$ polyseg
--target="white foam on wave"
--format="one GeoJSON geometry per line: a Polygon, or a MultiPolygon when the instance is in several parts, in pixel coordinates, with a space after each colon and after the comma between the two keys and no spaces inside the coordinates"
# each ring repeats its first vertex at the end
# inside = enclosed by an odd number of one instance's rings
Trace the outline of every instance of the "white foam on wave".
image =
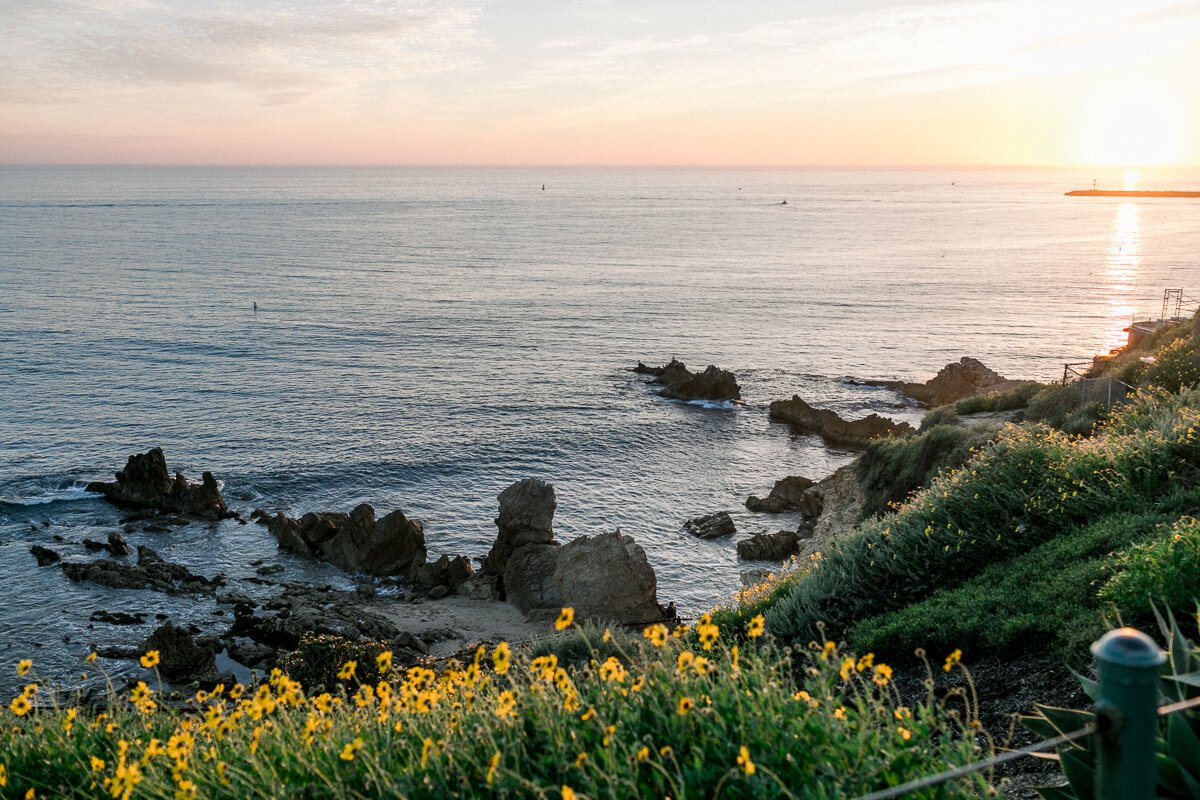
{"type": "Polygon", "coordinates": [[[684,404],[698,406],[706,409],[735,411],[745,408],[746,404],[741,401],[732,400],[726,401],[700,400],[692,400],[688,401],[684,401],[684,404]]]}
{"type": "Polygon", "coordinates": [[[11,505],[30,506],[42,505],[59,502],[73,502],[103,497],[99,493],[87,491],[81,482],[64,488],[42,490],[40,493],[28,496],[0,496],[0,501],[11,505]]]}

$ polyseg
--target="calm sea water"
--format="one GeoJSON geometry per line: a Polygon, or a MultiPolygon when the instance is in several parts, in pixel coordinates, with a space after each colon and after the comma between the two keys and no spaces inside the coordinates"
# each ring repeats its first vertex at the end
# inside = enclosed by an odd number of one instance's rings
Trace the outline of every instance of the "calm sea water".
{"type": "MultiPolygon", "coordinates": [[[[734,512],[740,536],[794,524],[794,519],[747,514],[741,501],[787,474],[822,477],[851,457],[767,422],[768,401],[796,394],[851,416],[877,411],[916,421],[920,412],[894,409],[896,394],[846,385],[845,377],[927,378],[946,362],[972,354],[1007,376],[1051,379],[1069,362],[1119,344],[1132,314],[1158,315],[1163,288],[1195,289],[1200,203],[1181,201],[1122,202],[1062,197],[1093,176],[1063,172],[870,172],[494,169],[4,168],[0,170],[0,591],[0,657],[30,654],[63,671],[91,645],[141,641],[150,628],[116,629],[87,621],[94,609],[159,610],[211,627],[212,604],[71,585],[56,568],[35,569],[30,544],[50,544],[71,559],[86,558],[79,541],[117,529],[117,512],[76,489],[77,482],[108,476],[133,452],[161,445],[173,470],[215,472],[235,509],[348,510],[364,500],[383,512],[398,508],[425,520],[430,553],[484,554],[493,540],[497,493],[516,478],[542,476],[557,486],[559,539],[620,528],[643,544],[659,575],[660,597],[693,611],[726,598],[737,588],[739,566],[732,541],[700,542],[681,532],[685,517],[725,509],[734,512]],[[734,410],[659,399],[628,367],[673,357],[697,367],[715,363],[738,373],[748,405],[734,410]]],[[[280,555],[265,528],[224,523],[129,537],[205,574],[225,572],[239,591],[259,558],[286,564],[286,578],[351,585],[352,576],[280,555]]]]}

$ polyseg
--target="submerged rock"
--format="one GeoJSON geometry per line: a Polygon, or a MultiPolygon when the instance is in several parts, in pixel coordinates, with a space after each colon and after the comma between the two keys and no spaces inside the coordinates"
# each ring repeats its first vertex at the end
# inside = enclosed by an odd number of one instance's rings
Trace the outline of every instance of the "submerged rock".
{"type": "Polygon", "coordinates": [[[62,569],[70,580],[78,582],[88,581],[113,588],[136,589],[148,589],[174,594],[212,593],[216,588],[224,584],[224,577],[219,575],[212,580],[193,573],[184,566],[165,561],[154,550],[140,545],[137,549],[138,557],[136,564],[119,563],[109,559],[102,559],[88,563],[62,563],[62,569]]]}
{"type": "Polygon", "coordinates": [[[898,423],[890,419],[874,414],[855,420],[845,420],[831,410],[814,408],[795,394],[792,399],[772,402],[769,407],[771,419],[787,423],[800,432],[817,434],[829,444],[860,448],[864,447],[873,440],[885,436],[907,436],[915,432],[911,425],[905,422],[898,423]]]}
{"type": "Polygon", "coordinates": [[[55,551],[40,545],[33,545],[30,549],[31,553],[35,558],[39,567],[45,567],[61,561],[61,556],[55,551]]]}
{"type": "Polygon", "coordinates": [[[684,523],[684,527],[687,532],[702,539],[713,539],[731,535],[737,531],[729,512],[722,511],[714,514],[690,519],[684,523]]]}
{"type": "Polygon", "coordinates": [[[814,485],[814,481],[802,476],[789,476],[776,481],[768,496],[764,499],[752,495],[746,500],[745,505],[749,511],[764,513],[782,513],[800,508],[802,495],[808,488],[814,485]]]}
{"type": "Polygon", "coordinates": [[[884,387],[898,391],[926,406],[934,407],[948,404],[979,395],[997,392],[1020,386],[1027,382],[1006,379],[975,358],[963,357],[957,362],[951,362],[941,369],[935,377],[923,383],[896,381],[863,381],[864,385],[884,387]]]}
{"type": "Polygon", "coordinates": [[[654,376],[654,383],[662,385],[661,395],[674,399],[687,400],[727,401],[741,399],[740,388],[733,373],[710,364],[702,373],[693,373],[680,361],[673,359],[664,367],[650,367],[639,361],[633,372],[654,376]]]}
{"type": "Polygon", "coordinates": [[[287,517],[281,512],[267,526],[282,548],[320,560],[331,562],[345,569],[377,576],[406,576],[426,559],[426,551],[423,525],[419,520],[409,519],[400,511],[395,511],[376,521],[374,508],[364,503],[347,514],[339,512],[308,513],[298,520],[287,517]]]}
{"type": "Polygon", "coordinates": [[[238,516],[229,511],[221,495],[216,481],[210,472],[203,472],[201,484],[192,484],[180,473],[176,473],[173,480],[168,472],[164,454],[160,448],[154,448],[146,453],[130,455],[124,469],[116,473],[116,482],[92,482],[86,485],[87,491],[103,494],[107,500],[119,506],[185,514],[206,519],[224,519],[238,516]]]}

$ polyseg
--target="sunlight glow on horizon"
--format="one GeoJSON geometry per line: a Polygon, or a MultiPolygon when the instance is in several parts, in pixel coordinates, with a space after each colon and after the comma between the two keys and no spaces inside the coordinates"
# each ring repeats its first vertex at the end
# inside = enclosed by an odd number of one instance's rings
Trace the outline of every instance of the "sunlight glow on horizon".
{"type": "Polygon", "coordinates": [[[212,5],[180,0],[73,0],[70,5],[8,2],[0,32],[0,163],[897,166],[1030,165],[1120,167],[1200,166],[1200,3],[1177,0],[1093,0],[1083,12],[1075,0],[857,0],[825,5],[776,0],[734,5],[711,0],[561,4],[538,0],[494,5],[471,0],[236,0],[212,5]]]}

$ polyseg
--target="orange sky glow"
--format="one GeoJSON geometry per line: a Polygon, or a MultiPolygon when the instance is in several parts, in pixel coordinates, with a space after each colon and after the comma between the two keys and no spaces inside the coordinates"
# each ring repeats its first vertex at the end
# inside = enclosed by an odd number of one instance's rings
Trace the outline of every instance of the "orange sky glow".
{"type": "Polygon", "coordinates": [[[0,0],[5,24],[0,32],[0,163],[843,165],[874,166],[1009,165],[1200,166],[1200,3],[1175,1],[953,0],[729,3],[664,1],[652,4],[607,0],[585,4],[542,1],[334,0],[199,2],[192,0],[0,0]]]}

